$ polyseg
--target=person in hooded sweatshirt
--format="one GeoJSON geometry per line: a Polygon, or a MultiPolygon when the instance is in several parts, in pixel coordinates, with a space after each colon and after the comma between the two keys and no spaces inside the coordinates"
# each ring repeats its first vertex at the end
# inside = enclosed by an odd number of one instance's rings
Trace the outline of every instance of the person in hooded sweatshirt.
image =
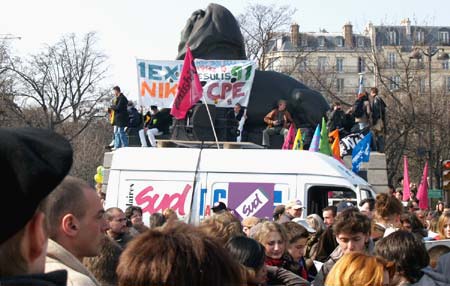
{"type": "Polygon", "coordinates": [[[413,233],[403,230],[394,232],[377,242],[375,250],[375,254],[387,260],[395,263],[396,269],[394,276],[391,281],[391,285],[398,285],[404,286],[408,285],[421,286],[446,286],[450,285],[450,278],[448,275],[433,269],[429,266],[430,258],[423,242],[415,237],[413,233]]]}

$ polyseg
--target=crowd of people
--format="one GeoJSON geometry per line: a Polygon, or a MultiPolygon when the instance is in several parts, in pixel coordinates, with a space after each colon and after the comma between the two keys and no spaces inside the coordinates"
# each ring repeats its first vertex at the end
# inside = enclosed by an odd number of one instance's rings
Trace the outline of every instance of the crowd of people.
{"type": "Polygon", "coordinates": [[[19,129],[0,129],[0,156],[2,160],[2,170],[8,191],[3,193],[5,205],[0,211],[4,214],[3,227],[0,237],[0,285],[264,285],[319,285],[336,286],[359,285],[450,285],[450,248],[444,245],[438,245],[427,250],[424,243],[426,238],[450,239],[450,210],[441,205],[433,213],[411,208],[405,208],[395,195],[387,193],[378,194],[376,199],[362,200],[357,208],[351,201],[342,201],[335,206],[328,206],[319,214],[310,214],[303,219],[304,207],[300,199],[275,207],[273,218],[246,217],[242,222],[222,201],[212,206],[213,213],[196,226],[180,221],[172,209],[152,214],[147,227],[142,218],[142,209],[132,205],[125,210],[115,207],[104,210],[101,199],[93,188],[83,180],[68,175],[72,162],[72,151],[69,141],[48,130],[23,128],[19,129]],[[438,214],[436,236],[432,235],[433,216],[429,213],[438,214]]]}

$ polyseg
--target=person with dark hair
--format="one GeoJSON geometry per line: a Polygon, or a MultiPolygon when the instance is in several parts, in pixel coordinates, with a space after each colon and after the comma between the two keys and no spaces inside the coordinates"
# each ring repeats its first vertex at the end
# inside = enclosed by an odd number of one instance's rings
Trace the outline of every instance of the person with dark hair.
{"type": "MultiPolygon", "coordinates": [[[[141,131],[143,128],[144,123],[142,114],[137,110],[133,102],[134,101],[129,100],[127,106],[127,110],[129,118],[128,124],[126,130],[127,136],[128,134],[129,144],[131,146],[138,146],[138,136],[142,147],[142,139],[139,135],[141,131]]],[[[145,140],[145,135],[143,139],[145,140]]]]}
{"type": "Polygon", "coordinates": [[[284,100],[279,100],[277,108],[275,108],[271,111],[264,117],[264,121],[268,126],[263,132],[263,136],[262,145],[268,147],[270,144],[270,136],[273,135],[278,134],[282,135],[286,138],[290,124],[294,124],[291,114],[287,110],[287,102],[284,100]]]}
{"type": "Polygon", "coordinates": [[[288,263],[286,264],[285,268],[305,279],[305,280],[312,281],[317,274],[317,271],[313,264],[309,269],[306,265],[306,262],[304,257],[308,239],[309,237],[309,233],[306,228],[295,222],[284,222],[283,224],[287,233],[287,249],[288,255],[286,255],[288,263]]]}
{"type": "Polygon", "coordinates": [[[372,230],[372,234],[371,236],[374,241],[376,241],[382,237],[386,236],[396,230],[400,227],[400,216],[403,212],[403,207],[401,203],[398,199],[392,197],[385,193],[381,193],[376,195],[375,209],[376,213],[374,219],[375,224],[372,230]]]}
{"type": "Polygon", "coordinates": [[[371,219],[373,218],[373,214],[375,207],[375,199],[371,198],[368,198],[361,200],[359,204],[359,209],[361,213],[366,215],[371,219]]]}
{"type": "Polygon", "coordinates": [[[228,241],[225,247],[231,255],[233,257],[240,263],[243,275],[246,285],[266,285],[266,281],[270,285],[310,285],[307,281],[300,278],[300,277],[285,269],[274,266],[269,266],[265,265],[265,249],[260,243],[253,239],[243,236],[235,236],[228,241]]]}
{"type": "Polygon", "coordinates": [[[136,236],[138,234],[142,233],[148,229],[144,224],[142,218],[143,213],[141,208],[137,206],[129,206],[125,211],[125,216],[128,222],[130,223],[131,227],[129,227],[129,231],[132,236],[136,236]]]}
{"type": "Polygon", "coordinates": [[[331,132],[335,130],[336,129],[340,129],[345,127],[346,121],[346,115],[344,111],[343,111],[341,107],[341,102],[337,101],[333,103],[332,110],[329,115],[328,118],[327,127],[329,132],[331,132]]]}
{"type": "Polygon", "coordinates": [[[102,243],[99,251],[99,255],[94,257],[84,258],[83,263],[86,267],[96,278],[102,286],[108,286],[117,285],[117,278],[116,269],[118,265],[119,259],[122,252],[122,248],[113,240],[109,237],[105,236],[102,243]]]}
{"type": "Polygon", "coordinates": [[[114,96],[113,102],[108,111],[111,113],[112,122],[111,122],[114,127],[114,148],[116,149],[122,147],[128,147],[128,138],[126,132],[125,134],[125,129],[128,125],[128,121],[129,121],[127,108],[128,102],[127,98],[125,96],[121,91],[120,87],[116,86],[113,88],[114,96]]]}
{"type": "Polygon", "coordinates": [[[388,192],[389,195],[393,196],[395,192],[395,188],[392,184],[388,184],[387,188],[388,192]]]}
{"type": "Polygon", "coordinates": [[[384,101],[378,94],[378,88],[374,87],[370,89],[370,98],[369,98],[371,114],[371,129],[373,133],[374,137],[375,146],[375,150],[381,153],[384,153],[385,141],[384,139],[385,135],[386,121],[385,122],[386,105],[384,101]]]}
{"type": "Polygon", "coordinates": [[[369,120],[371,116],[371,112],[369,100],[367,92],[363,92],[356,95],[356,99],[352,107],[352,113],[355,119],[355,125],[352,129],[352,132],[360,132],[366,129],[370,126],[370,124],[369,120]]]}
{"type": "Polygon", "coordinates": [[[338,245],[332,226],[333,226],[338,210],[336,206],[327,206],[322,210],[322,214],[324,219],[324,222],[327,227],[320,237],[318,242],[316,260],[321,261],[319,262],[324,262],[328,259],[330,254],[335,250],[338,245]]]}
{"type": "Polygon", "coordinates": [[[160,227],[164,225],[166,221],[165,217],[163,214],[159,213],[154,213],[150,215],[150,218],[149,225],[151,229],[158,227],[160,227]]]}
{"type": "Polygon", "coordinates": [[[140,133],[141,143],[143,147],[147,147],[146,140],[142,140],[146,133],[152,147],[156,147],[156,137],[165,133],[169,128],[170,120],[170,116],[166,113],[160,111],[157,106],[153,105],[150,107],[151,113],[151,117],[148,122],[144,124],[144,129],[140,133]]]}
{"type": "Polygon", "coordinates": [[[427,230],[426,229],[420,220],[414,214],[410,213],[404,213],[400,216],[401,228],[401,229],[407,231],[411,232],[415,235],[417,239],[422,240],[426,237],[428,236],[427,230]]]}
{"type": "Polygon", "coordinates": [[[123,211],[119,208],[115,207],[111,207],[106,210],[105,215],[106,220],[109,224],[109,228],[107,232],[108,236],[115,240],[122,248],[125,248],[127,244],[132,238],[128,232],[127,220],[123,211]]]}
{"type": "Polygon", "coordinates": [[[0,128],[0,149],[2,185],[3,189],[2,196],[3,204],[0,213],[3,218],[0,223],[2,231],[0,233],[0,285],[32,285],[65,286],[67,281],[67,272],[63,270],[44,274],[48,233],[45,221],[45,214],[39,207],[42,202],[66,176],[72,165],[72,158],[73,152],[70,143],[63,137],[47,129],[27,128],[0,128]]]}
{"type": "Polygon", "coordinates": [[[207,236],[196,227],[179,222],[175,222],[161,228],[151,229],[136,237],[127,247],[121,255],[117,271],[119,286],[175,285],[180,286],[186,286],[190,285],[203,286],[215,285],[217,286],[242,285],[242,277],[239,265],[216,239],[207,236]]]}
{"type": "Polygon", "coordinates": [[[329,259],[323,264],[313,283],[314,286],[323,286],[329,272],[339,259],[345,254],[353,252],[366,252],[370,254],[372,251],[373,246],[370,239],[370,235],[371,223],[368,217],[362,214],[355,208],[350,208],[337,215],[335,223],[333,225],[333,229],[336,236],[336,239],[339,245],[330,255],[329,259]]]}
{"type": "Polygon", "coordinates": [[[285,211],[285,205],[280,205],[276,206],[273,212],[273,220],[278,222],[281,217],[285,211]]]}
{"type": "Polygon", "coordinates": [[[395,275],[392,280],[392,285],[409,285],[407,283],[415,283],[411,285],[423,286],[438,285],[448,285],[450,280],[442,274],[435,271],[428,266],[430,259],[426,249],[424,243],[416,238],[410,231],[399,230],[379,240],[376,245],[375,254],[387,260],[395,263],[396,267],[395,275]]]}
{"type": "Polygon", "coordinates": [[[68,271],[68,284],[73,285],[100,285],[93,274],[88,271],[82,264],[83,257],[92,257],[98,255],[107,229],[109,228],[104,216],[104,210],[100,200],[95,190],[84,181],[77,178],[68,176],[62,182],[45,200],[42,204],[42,209],[46,216],[46,221],[49,232],[49,237],[46,261],[46,271],[50,271],[62,269],[68,271]]]}

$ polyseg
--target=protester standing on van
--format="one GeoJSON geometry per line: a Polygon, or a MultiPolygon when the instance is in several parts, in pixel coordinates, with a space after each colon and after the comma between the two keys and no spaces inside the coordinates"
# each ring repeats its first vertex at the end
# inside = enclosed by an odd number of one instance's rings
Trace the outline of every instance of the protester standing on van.
{"type": "Polygon", "coordinates": [[[113,121],[112,123],[114,127],[114,147],[115,149],[128,146],[128,138],[126,132],[125,134],[125,129],[128,125],[128,113],[127,109],[128,101],[124,94],[121,91],[120,86],[114,86],[113,90],[115,98],[114,97],[113,103],[108,110],[112,113],[113,121]]]}
{"type": "Polygon", "coordinates": [[[263,132],[263,138],[262,145],[268,147],[270,144],[270,136],[278,134],[285,136],[287,135],[290,124],[293,124],[293,120],[291,114],[287,110],[287,104],[285,100],[278,100],[278,107],[274,109],[270,112],[264,117],[264,121],[268,126],[263,132]]]}

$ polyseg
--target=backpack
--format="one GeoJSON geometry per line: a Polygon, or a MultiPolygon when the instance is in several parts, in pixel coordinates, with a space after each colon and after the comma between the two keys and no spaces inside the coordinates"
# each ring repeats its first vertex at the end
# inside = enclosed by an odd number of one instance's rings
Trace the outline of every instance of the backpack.
{"type": "Polygon", "coordinates": [[[361,97],[360,99],[357,99],[353,105],[353,114],[355,118],[359,118],[364,116],[366,112],[365,113],[364,106],[364,101],[361,97]]]}

